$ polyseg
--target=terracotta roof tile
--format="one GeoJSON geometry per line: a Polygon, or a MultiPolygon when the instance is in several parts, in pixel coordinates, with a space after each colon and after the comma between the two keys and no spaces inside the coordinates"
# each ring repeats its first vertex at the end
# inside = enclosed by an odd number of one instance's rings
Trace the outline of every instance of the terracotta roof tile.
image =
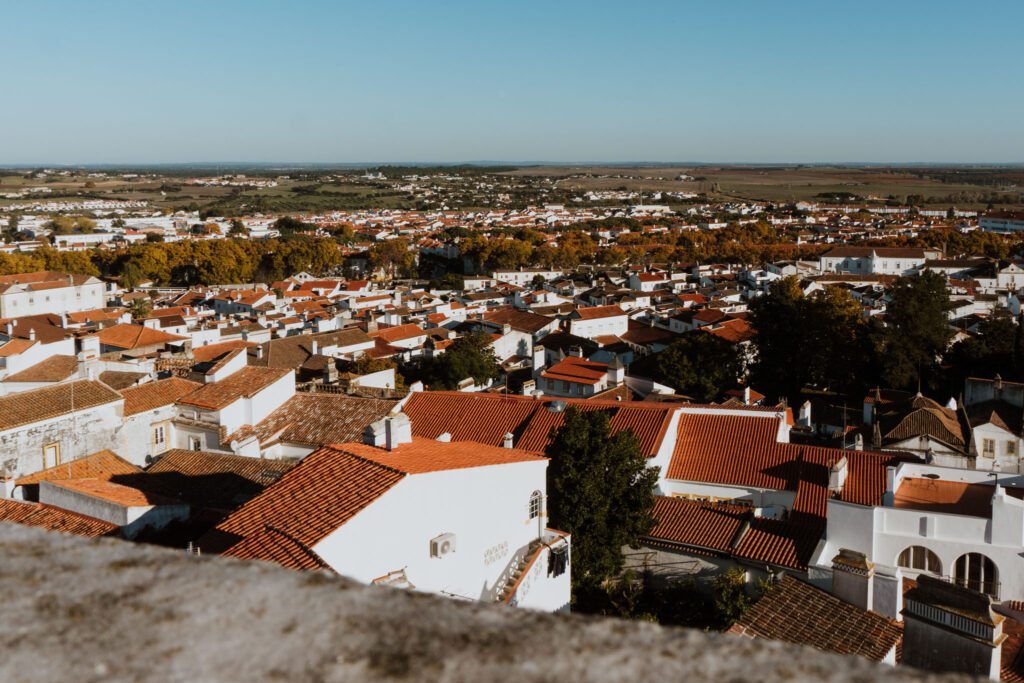
{"type": "Polygon", "coordinates": [[[85,380],[71,381],[0,397],[0,431],[6,430],[71,413],[122,400],[121,395],[100,382],[85,380]]]}
{"type": "Polygon", "coordinates": [[[120,529],[117,525],[91,517],[48,505],[29,503],[6,499],[0,499],[0,521],[13,523],[92,538],[116,535],[120,529]]]}
{"type": "Polygon", "coordinates": [[[657,520],[656,527],[648,534],[650,538],[725,552],[729,552],[745,524],[752,516],[752,509],[740,506],[712,503],[660,496],[654,496],[655,503],[651,514],[657,520]]]}
{"type": "Polygon", "coordinates": [[[140,325],[121,323],[99,330],[96,334],[103,345],[121,349],[134,349],[174,342],[181,342],[188,341],[188,337],[182,337],[140,325]]]}
{"type": "Polygon", "coordinates": [[[125,417],[172,404],[205,385],[176,377],[169,378],[122,389],[120,393],[125,399],[124,413],[125,417]]]}
{"type": "Polygon", "coordinates": [[[240,399],[251,397],[293,371],[286,368],[268,368],[248,366],[222,380],[203,385],[197,390],[182,397],[178,402],[185,405],[190,405],[212,410],[220,410],[240,399]]]}
{"type": "Polygon", "coordinates": [[[298,465],[282,476],[280,480],[232,514],[198,542],[205,552],[223,552],[243,539],[257,535],[270,528],[284,534],[307,550],[342,525],[398,483],[405,475],[401,472],[368,460],[328,447],[324,447],[307,456],[298,465]]]}
{"type": "Polygon", "coordinates": [[[858,608],[796,578],[787,575],[763,597],[730,629],[728,633],[807,646],[827,652],[858,655],[874,661],[882,661],[902,638],[902,626],[880,614],[858,608]]]}
{"type": "Polygon", "coordinates": [[[60,382],[70,377],[78,371],[78,358],[70,355],[56,355],[48,358],[5,378],[3,382],[23,382],[46,383],[60,382]]]}
{"type": "MultiPolygon", "coordinates": [[[[360,441],[366,426],[382,418],[392,410],[399,401],[368,398],[360,398],[343,395],[299,392],[251,430],[263,444],[274,437],[284,441],[318,447],[331,443],[343,443],[360,441]]],[[[228,441],[242,436],[236,434],[228,437],[228,441]]]]}
{"type": "Polygon", "coordinates": [[[441,442],[434,440],[415,437],[412,442],[399,445],[391,451],[360,443],[333,444],[332,448],[366,459],[407,474],[419,474],[431,472],[528,462],[537,462],[547,459],[523,450],[486,445],[474,442],[462,441],[441,442]]]}
{"type": "Polygon", "coordinates": [[[128,507],[163,505],[171,504],[177,502],[171,498],[107,480],[97,479],[64,479],[48,481],[54,485],[109,502],[128,507]]]}
{"type": "Polygon", "coordinates": [[[19,486],[36,484],[42,481],[53,481],[67,479],[81,479],[86,478],[110,480],[113,476],[140,473],[141,469],[125,460],[109,450],[104,450],[84,457],[68,461],[17,479],[14,483],[19,486]]]}

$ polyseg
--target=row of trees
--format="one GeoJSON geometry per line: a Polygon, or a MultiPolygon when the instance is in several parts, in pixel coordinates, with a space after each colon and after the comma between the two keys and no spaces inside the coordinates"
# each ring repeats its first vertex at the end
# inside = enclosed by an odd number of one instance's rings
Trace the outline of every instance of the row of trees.
{"type": "MultiPolygon", "coordinates": [[[[857,397],[876,386],[928,391],[943,398],[960,393],[965,376],[978,375],[991,377],[998,371],[1007,379],[1024,379],[1024,342],[1020,326],[1005,309],[980,325],[977,335],[949,346],[954,333],[947,316],[952,307],[944,278],[928,270],[920,275],[899,278],[888,291],[885,316],[864,318],[860,304],[846,290],[830,287],[806,295],[793,276],[773,283],[765,295],[751,303],[749,320],[755,331],[752,362],[748,366],[750,384],[773,401],[785,399],[792,405],[801,402],[804,389],[809,387],[857,397]]],[[[687,334],[658,355],[658,367],[664,381],[683,393],[703,401],[716,399],[743,374],[741,350],[706,334],[687,334]]]]}

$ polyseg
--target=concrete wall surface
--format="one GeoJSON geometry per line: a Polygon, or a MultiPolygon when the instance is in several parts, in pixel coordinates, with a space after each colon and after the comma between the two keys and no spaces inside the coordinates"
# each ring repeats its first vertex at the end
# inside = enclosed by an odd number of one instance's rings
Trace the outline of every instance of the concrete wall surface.
{"type": "Polygon", "coordinates": [[[0,620],[0,681],[351,681],[355,680],[522,681],[717,680],[828,681],[954,680],[778,644],[617,620],[554,615],[494,606],[481,606],[380,587],[362,586],[329,575],[291,571],[267,564],[206,557],[109,539],[95,541],[0,523],[0,590],[4,596],[4,619],[0,620]]]}

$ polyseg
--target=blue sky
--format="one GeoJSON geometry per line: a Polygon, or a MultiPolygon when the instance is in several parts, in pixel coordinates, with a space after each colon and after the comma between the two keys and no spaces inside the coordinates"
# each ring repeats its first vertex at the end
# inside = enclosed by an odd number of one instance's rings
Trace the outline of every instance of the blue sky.
{"type": "Polygon", "coordinates": [[[553,2],[337,1],[73,2],[4,2],[0,30],[0,163],[143,163],[199,161],[410,162],[473,160],[787,162],[1024,162],[1024,93],[1019,31],[1024,21],[1024,1],[754,2],[553,2]]]}

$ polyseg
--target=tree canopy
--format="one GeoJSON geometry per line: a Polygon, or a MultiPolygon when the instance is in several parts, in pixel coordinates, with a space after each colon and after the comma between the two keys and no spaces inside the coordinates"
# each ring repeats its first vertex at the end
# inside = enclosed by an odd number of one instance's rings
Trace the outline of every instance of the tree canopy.
{"type": "Polygon", "coordinates": [[[653,491],[658,479],[658,468],[648,467],[631,429],[611,434],[608,414],[604,411],[582,411],[573,406],[566,409],[564,422],[546,451],[551,460],[548,471],[549,520],[553,527],[571,533],[573,540],[572,578],[574,589],[592,587],[620,571],[624,563],[622,546],[637,544],[640,537],[650,532],[655,522],[651,515],[653,507],[653,491]]]}
{"type": "Polygon", "coordinates": [[[680,393],[705,403],[717,400],[722,393],[735,385],[743,369],[741,355],[734,345],[713,335],[697,331],[683,335],[658,355],[658,368],[661,374],[660,379],[680,393]]]}
{"type": "Polygon", "coordinates": [[[927,270],[919,275],[899,278],[890,289],[890,297],[885,316],[886,332],[882,348],[886,375],[891,386],[909,388],[927,378],[935,378],[938,374],[938,362],[954,332],[949,323],[948,314],[952,307],[948,294],[945,279],[939,274],[927,270]]]}
{"type": "Polygon", "coordinates": [[[471,377],[478,385],[501,376],[501,369],[491,345],[492,340],[490,336],[481,332],[475,332],[458,338],[442,353],[423,359],[417,372],[412,372],[431,389],[457,389],[460,381],[471,377]]]}

